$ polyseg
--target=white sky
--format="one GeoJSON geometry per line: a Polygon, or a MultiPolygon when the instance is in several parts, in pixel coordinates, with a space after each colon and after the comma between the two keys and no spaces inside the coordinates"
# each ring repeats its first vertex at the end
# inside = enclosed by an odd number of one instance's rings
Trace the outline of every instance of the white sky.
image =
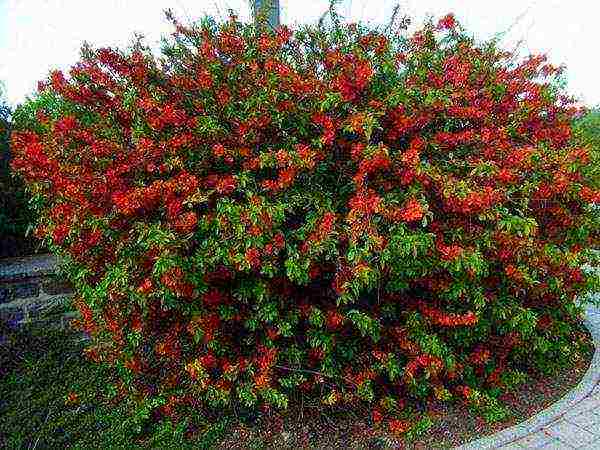
{"type": "MultiPolygon", "coordinates": [[[[205,13],[225,15],[228,7],[237,11],[242,20],[249,18],[249,6],[246,0],[0,0],[0,80],[4,85],[7,99],[13,106],[35,91],[38,80],[44,79],[50,70],[57,68],[66,70],[78,60],[81,43],[86,40],[94,46],[127,46],[134,31],[142,33],[151,46],[157,45],[160,36],[173,31],[161,11],[170,7],[182,21],[194,20],[205,13]]],[[[582,102],[591,106],[600,104],[600,90],[597,79],[600,72],[600,59],[597,48],[600,11],[600,1],[594,0],[400,0],[402,14],[408,14],[418,25],[429,14],[439,17],[453,11],[464,26],[479,39],[485,39],[514,25],[503,41],[505,48],[513,48],[518,40],[524,39],[520,49],[523,54],[544,52],[555,65],[566,64],[569,93],[578,97],[582,102]]],[[[397,0],[343,0],[339,11],[351,21],[386,22],[397,0]]],[[[282,22],[287,24],[315,22],[327,6],[328,0],[280,0],[282,11],[282,22]]]]}

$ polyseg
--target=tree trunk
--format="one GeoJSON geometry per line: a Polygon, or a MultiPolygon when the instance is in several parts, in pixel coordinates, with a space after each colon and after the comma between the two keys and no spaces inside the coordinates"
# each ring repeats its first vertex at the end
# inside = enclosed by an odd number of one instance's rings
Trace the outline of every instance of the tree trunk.
{"type": "Polygon", "coordinates": [[[279,0],[253,0],[252,3],[253,9],[252,13],[255,20],[257,20],[262,8],[266,8],[266,18],[269,25],[274,28],[280,25],[280,7],[279,0]]]}

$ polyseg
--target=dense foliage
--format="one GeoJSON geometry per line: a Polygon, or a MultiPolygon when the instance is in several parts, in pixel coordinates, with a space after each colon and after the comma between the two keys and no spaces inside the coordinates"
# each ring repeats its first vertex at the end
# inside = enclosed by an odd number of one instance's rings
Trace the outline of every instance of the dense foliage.
{"type": "Polygon", "coordinates": [[[574,124],[575,133],[580,133],[585,142],[590,146],[596,148],[600,147],[600,107],[595,107],[586,112],[583,116],[577,118],[574,124]]]}
{"type": "Polygon", "coordinates": [[[14,177],[9,170],[10,152],[9,146],[11,126],[11,109],[3,97],[2,89],[0,89],[0,257],[16,256],[35,252],[41,243],[34,239],[28,238],[27,234],[34,221],[34,214],[28,204],[28,199],[22,181],[14,177]]]}
{"type": "Polygon", "coordinates": [[[586,114],[575,119],[573,127],[576,138],[584,145],[589,147],[591,163],[584,169],[584,175],[595,189],[600,189],[600,107],[591,108],[586,114]]]}
{"type": "Polygon", "coordinates": [[[406,412],[428,399],[465,401],[475,407],[494,411],[495,398],[530,370],[551,370],[570,359],[579,310],[573,300],[599,282],[580,270],[598,243],[598,192],[579,175],[589,163],[588,149],[573,144],[571,124],[578,111],[556,82],[561,71],[537,56],[520,61],[491,42],[476,44],[450,15],[406,38],[398,27],[374,30],[358,25],[311,26],[292,31],[284,27],[272,32],[232,19],[222,24],[206,18],[193,27],[179,24],[158,60],[138,41],[128,50],[86,48],[68,77],[56,70],[40,86],[40,95],[17,111],[13,168],[27,180],[43,215],[38,233],[65,257],[77,289],[81,328],[93,335],[88,357],[115,367],[121,375],[120,393],[138,399],[141,413],[181,419],[191,412],[208,415],[224,408],[284,407],[302,395],[320,398],[325,405],[369,405],[375,422],[386,417],[393,432],[407,429],[406,412]]]}

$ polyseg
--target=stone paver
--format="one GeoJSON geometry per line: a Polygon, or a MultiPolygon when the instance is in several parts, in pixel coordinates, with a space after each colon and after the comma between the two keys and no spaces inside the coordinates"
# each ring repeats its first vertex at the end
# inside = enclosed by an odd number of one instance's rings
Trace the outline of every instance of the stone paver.
{"type": "Polygon", "coordinates": [[[595,441],[599,436],[565,420],[562,420],[557,423],[544,428],[541,432],[547,435],[557,439],[562,443],[566,444],[574,448],[579,448],[585,445],[588,445],[595,441]]]}
{"type": "Polygon", "coordinates": [[[573,424],[577,426],[593,433],[600,430],[600,415],[593,413],[583,413],[571,418],[565,418],[566,422],[573,424]]]}
{"type": "Polygon", "coordinates": [[[600,438],[599,440],[595,441],[588,445],[584,446],[577,450],[596,450],[600,449],[600,438]]]}
{"type": "Polygon", "coordinates": [[[546,434],[540,433],[535,433],[537,434],[530,435],[520,439],[514,442],[515,448],[539,448],[558,440],[546,434]]]}

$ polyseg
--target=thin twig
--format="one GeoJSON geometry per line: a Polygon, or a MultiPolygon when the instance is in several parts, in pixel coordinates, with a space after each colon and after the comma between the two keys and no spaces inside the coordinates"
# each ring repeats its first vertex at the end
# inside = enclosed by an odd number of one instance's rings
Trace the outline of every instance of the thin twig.
{"type": "Polygon", "coordinates": [[[212,3],[213,4],[218,15],[221,20],[223,20],[223,14],[221,10],[216,1],[212,3]]]}
{"type": "Polygon", "coordinates": [[[394,6],[392,14],[389,22],[385,29],[386,32],[390,30],[393,26],[396,20],[396,19],[400,6],[399,2],[398,4],[397,2],[395,6],[394,6]]]}
{"type": "MultiPolygon", "coordinates": [[[[321,373],[321,372],[314,371],[309,369],[299,369],[293,368],[277,365],[274,366],[274,367],[282,370],[293,371],[297,372],[308,373],[316,375],[323,377],[331,378],[335,378],[335,377],[321,373]]],[[[344,381],[348,382],[353,385],[358,386],[351,380],[349,380],[344,378],[344,381]]],[[[333,384],[334,386],[339,387],[334,382],[333,384]]]]}
{"type": "Polygon", "coordinates": [[[335,8],[335,6],[337,2],[337,0],[329,0],[329,5],[326,11],[323,13],[319,19],[318,23],[318,27],[321,28],[323,23],[323,22],[328,14],[332,14],[335,8]]]}
{"type": "Polygon", "coordinates": [[[303,422],[304,420],[304,412],[303,414],[304,408],[304,396],[305,395],[301,394],[301,405],[299,413],[300,421],[303,422]]]}
{"type": "Polygon", "coordinates": [[[185,15],[188,22],[188,25],[190,25],[193,23],[190,15],[185,7],[180,1],[181,0],[176,0],[179,6],[183,11],[185,15]]]}
{"type": "Polygon", "coordinates": [[[509,33],[512,28],[520,22],[523,18],[531,9],[537,2],[538,1],[536,1],[531,4],[518,16],[516,18],[513,22],[505,31],[498,33],[501,37],[509,33]]]}
{"type": "Polygon", "coordinates": [[[300,372],[309,373],[322,376],[325,377],[331,377],[322,373],[315,371],[307,369],[301,369],[291,368],[283,366],[276,365],[273,367],[283,370],[300,372]]]}
{"type": "Polygon", "coordinates": [[[36,448],[41,436],[41,432],[48,419],[51,409],[52,408],[49,408],[44,421],[38,433],[38,435],[34,445],[32,449],[33,450],[36,448]]]}

